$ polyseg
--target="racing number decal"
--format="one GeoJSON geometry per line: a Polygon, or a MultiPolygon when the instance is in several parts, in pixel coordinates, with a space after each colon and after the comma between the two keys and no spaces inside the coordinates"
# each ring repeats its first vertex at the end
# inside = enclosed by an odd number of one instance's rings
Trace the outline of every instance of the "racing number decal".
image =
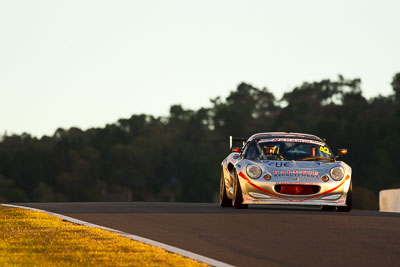
{"type": "Polygon", "coordinates": [[[331,155],[331,154],[328,147],[322,147],[321,145],[320,150],[320,151],[326,154],[331,155]]]}

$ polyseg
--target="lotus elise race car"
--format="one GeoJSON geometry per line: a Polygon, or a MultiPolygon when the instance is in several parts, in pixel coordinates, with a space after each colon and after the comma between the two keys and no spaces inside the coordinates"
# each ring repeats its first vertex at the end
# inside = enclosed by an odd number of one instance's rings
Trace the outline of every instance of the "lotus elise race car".
{"type": "Polygon", "coordinates": [[[248,204],[312,205],[319,206],[323,209],[334,209],[338,211],[347,212],[351,210],[352,202],[352,183],[351,179],[352,171],[351,167],[342,161],[335,160],[341,155],[347,154],[347,149],[340,149],[335,156],[325,141],[314,135],[294,133],[276,132],[254,134],[249,138],[240,138],[230,137],[231,152],[228,157],[224,159],[221,165],[220,194],[220,203],[221,207],[247,208],[248,204]],[[234,141],[243,141],[243,147],[232,147],[234,141]]]}

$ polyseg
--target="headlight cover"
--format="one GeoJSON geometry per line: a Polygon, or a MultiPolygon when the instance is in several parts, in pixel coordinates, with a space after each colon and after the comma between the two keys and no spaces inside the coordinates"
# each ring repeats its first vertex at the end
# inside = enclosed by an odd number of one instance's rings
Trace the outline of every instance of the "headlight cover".
{"type": "Polygon", "coordinates": [[[250,178],[255,179],[259,178],[261,176],[262,172],[261,168],[255,165],[248,165],[246,169],[247,173],[250,178]]]}
{"type": "Polygon", "coordinates": [[[338,181],[342,180],[344,176],[344,169],[341,167],[335,167],[330,170],[330,175],[333,180],[338,181]]]}

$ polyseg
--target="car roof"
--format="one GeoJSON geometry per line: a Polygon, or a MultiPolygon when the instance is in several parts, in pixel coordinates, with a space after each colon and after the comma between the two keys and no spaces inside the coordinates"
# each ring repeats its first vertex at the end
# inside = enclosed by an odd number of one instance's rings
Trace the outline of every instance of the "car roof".
{"type": "Polygon", "coordinates": [[[325,140],[322,139],[317,136],[308,134],[301,133],[283,132],[265,132],[263,133],[258,133],[251,136],[248,140],[248,141],[252,141],[252,140],[266,137],[269,138],[288,138],[305,139],[317,141],[325,143],[325,140]]]}

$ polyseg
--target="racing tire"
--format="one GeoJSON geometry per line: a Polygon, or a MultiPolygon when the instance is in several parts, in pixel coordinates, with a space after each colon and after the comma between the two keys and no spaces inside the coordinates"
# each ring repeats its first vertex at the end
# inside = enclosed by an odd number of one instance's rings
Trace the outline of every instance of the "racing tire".
{"type": "Polygon", "coordinates": [[[352,208],[352,182],[351,180],[349,190],[347,194],[346,203],[347,206],[338,206],[337,208],[337,212],[350,212],[352,208]]]}
{"type": "Polygon", "coordinates": [[[232,200],[228,198],[226,190],[225,181],[223,173],[223,170],[221,170],[220,185],[219,202],[221,207],[232,207],[232,200]]]}
{"type": "Polygon", "coordinates": [[[237,209],[244,209],[249,207],[247,206],[249,205],[241,203],[243,202],[243,198],[241,189],[239,179],[236,172],[235,170],[234,177],[235,175],[233,195],[232,202],[232,206],[237,209]]]}

